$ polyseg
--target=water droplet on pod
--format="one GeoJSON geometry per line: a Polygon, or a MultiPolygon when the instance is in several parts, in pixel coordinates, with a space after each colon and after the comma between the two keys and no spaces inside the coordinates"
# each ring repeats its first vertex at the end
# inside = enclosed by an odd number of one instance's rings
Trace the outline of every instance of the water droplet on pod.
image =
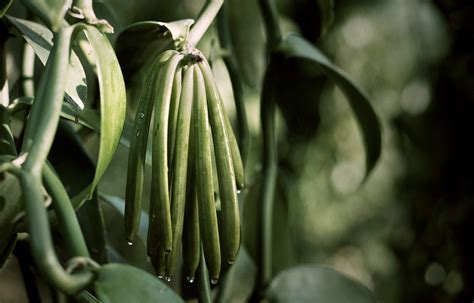
{"type": "Polygon", "coordinates": [[[189,283],[193,283],[195,279],[196,278],[192,277],[188,276],[186,279],[189,283]]]}
{"type": "Polygon", "coordinates": [[[238,191],[237,189],[237,194],[240,194],[241,192],[240,188],[238,191]]]}
{"type": "Polygon", "coordinates": [[[168,282],[171,282],[172,279],[171,276],[169,276],[164,279],[168,282]]]}
{"type": "Polygon", "coordinates": [[[127,241],[127,244],[130,246],[134,245],[133,244],[133,242],[131,241],[127,241]]]}
{"type": "Polygon", "coordinates": [[[229,265],[231,265],[235,263],[235,261],[233,260],[229,260],[227,261],[229,265]]]}
{"type": "Polygon", "coordinates": [[[213,279],[215,278],[211,279],[211,284],[216,285],[218,283],[218,279],[213,279]]]}
{"type": "Polygon", "coordinates": [[[139,118],[142,118],[140,119],[144,118],[145,114],[144,116],[144,113],[139,113],[139,118]]]}
{"type": "Polygon", "coordinates": [[[165,277],[163,275],[159,275],[157,276],[159,279],[163,279],[165,277]]]}

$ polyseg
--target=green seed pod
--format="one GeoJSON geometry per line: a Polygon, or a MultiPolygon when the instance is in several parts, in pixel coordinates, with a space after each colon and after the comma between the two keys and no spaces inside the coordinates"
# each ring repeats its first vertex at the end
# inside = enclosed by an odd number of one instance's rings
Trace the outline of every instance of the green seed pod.
{"type": "Polygon", "coordinates": [[[203,61],[198,64],[203,75],[206,87],[207,105],[209,109],[210,123],[212,130],[218,177],[219,189],[221,204],[222,223],[221,228],[222,237],[223,241],[222,246],[224,257],[231,265],[235,260],[240,244],[240,220],[236,185],[233,161],[225,119],[225,115],[218,91],[210,68],[206,61],[203,61]]]}
{"type": "Polygon", "coordinates": [[[193,87],[194,75],[194,66],[190,66],[185,70],[181,96],[178,112],[176,134],[175,142],[176,146],[174,154],[173,167],[171,199],[171,214],[173,238],[173,244],[171,252],[166,257],[166,274],[167,278],[171,278],[175,272],[177,260],[179,255],[179,247],[181,240],[185,207],[186,194],[189,145],[189,141],[191,118],[194,93],[193,87]]]}
{"type": "Polygon", "coordinates": [[[169,198],[168,167],[167,151],[168,147],[167,144],[169,109],[173,82],[176,70],[183,56],[175,53],[168,61],[156,88],[158,91],[154,114],[153,138],[152,155],[152,177],[151,194],[153,198],[150,202],[150,209],[149,244],[153,244],[148,250],[153,250],[158,241],[165,252],[171,251],[172,245],[172,229],[169,198]]]}
{"type": "Polygon", "coordinates": [[[214,195],[211,144],[211,131],[208,118],[208,114],[206,102],[206,95],[204,79],[200,69],[195,68],[195,83],[194,124],[196,137],[195,154],[197,197],[198,195],[199,215],[200,228],[205,258],[210,275],[213,280],[217,281],[219,277],[221,262],[219,235],[214,195]]]}
{"type": "Polygon", "coordinates": [[[135,116],[133,131],[133,135],[131,141],[128,162],[128,170],[127,175],[125,215],[124,214],[126,237],[128,242],[132,243],[138,230],[140,218],[143,190],[146,149],[154,103],[156,99],[157,90],[156,89],[160,74],[165,67],[167,62],[172,55],[177,53],[171,50],[162,53],[152,64],[141,93],[138,103],[138,109],[135,116]]]}
{"type": "MultiPolygon", "coordinates": [[[[174,156],[174,150],[176,138],[178,115],[182,90],[182,86],[183,78],[182,68],[178,68],[176,72],[173,84],[169,114],[168,142],[168,163],[169,167],[172,167],[172,163],[174,156]]],[[[171,179],[171,174],[169,176],[171,179]]]]}

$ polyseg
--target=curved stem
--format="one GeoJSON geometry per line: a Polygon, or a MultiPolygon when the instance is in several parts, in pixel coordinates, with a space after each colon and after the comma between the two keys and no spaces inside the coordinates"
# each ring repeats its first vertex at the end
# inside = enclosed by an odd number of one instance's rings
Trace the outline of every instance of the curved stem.
{"type": "Polygon", "coordinates": [[[58,177],[48,162],[43,168],[42,175],[46,189],[52,198],[53,202],[53,206],[64,236],[64,238],[70,254],[77,256],[90,257],[85,240],[82,233],[80,226],[68,194],[61,181],[58,177]]]}
{"type": "Polygon", "coordinates": [[[273,0],[259,0],[259,4],[264,21],[267,39],[268,47],[269,50],[273,50],[279,45],[282,40],[282,35],[278,20],[278,14],[277,9],[273,0]]]}
{"type": "Polygon", "coordinates": [[[238,141],[244,167],[246,162],[249,148],[249,132],[246,112],[245,107],[243,87],[242,81],[238,71],[238,65],[235,56],[229,25],[228,11],[229,7],[228,3],[224,3],[222,8],[217,17],[218,33],[221,46],[226,49],[228,54],[223,59],[229,73],[231,81],[234,97],[238,123],[237,125],[238,141]]]}
{"type": "Polygon", "coordinates": [[[267,70],[262,91],[261,104],[261,118],[263,138],[263,187],[261,191],[261,203],[259,229],[259,242],[261,246],[259,252],[259,263],[261,267],[258,281],[260,290],[263,290],[268,284],[272,277],[272,270],[273,256],[272,252],[273,228],[273,218],[274,196],[278,169],[277,164],[277,150],[275,130],[275,118],[276,106],[274,98],[274,74],[270,65],[267,70]]]}
{"type": "Polygon", "coordinates": [[[55,42],[39,84],[35,100],[32,106],[30,118],[28,119],[21,154],[27,155],[25,162],[22,166],[22,171],[20,175],[20,181],[23,193],[27,222],[27,227],[30,238],[31,251],[37,267],[42,276],[54,287],[67,294],[73,294],[85,288],[90,284],[94,277],[91,272],[86,271],[71,275],[67,273],[61,265],[55,253],[50,230],[47,212],[44,206],[44,200],[42,186],[42,171],[48,154],[52,145],[57,128],[63,99],[70,55],[70,46],[76,30],[81,27],[66,27],[55,34],[55,42]]]}
{"type": "Polygon", "coordinates": [[[22,185],[28,224],[28,229],[30,236],[30,245],[33,258],[39,271],[48,282],[50,284],[61,291],[68,294],[73,294],[87,287],[91,282],[93,278],[93,273],[84,271],[73,275],[68,274],[60,264],[54,251],[47,214],[43,201],[43,193],[41,185],[41,175],[36,175],[30,172],[24,171],[19,178],[22,185]]]}
{"type": "Polygon", "coordinates": [[[189,32],[188,42],[190,46],[196,46],[203,36],[213,21],[220,9],[223,3],[223,0],[207,0],[199,14],[196,22],[191,29],[190,34],[189,32]]]}

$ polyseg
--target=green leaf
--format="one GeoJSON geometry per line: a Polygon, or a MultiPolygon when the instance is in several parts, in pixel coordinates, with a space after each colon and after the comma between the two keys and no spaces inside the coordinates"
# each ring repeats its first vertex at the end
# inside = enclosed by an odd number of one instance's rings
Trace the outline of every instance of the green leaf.
{"type": "Polygon", "coordinates": [[[160,53],[167,48],[171,47],[174,40],[187,36],[190,27],[195,21],[191,19],[184,19],[168,23],[152,21],[147,21],[135,23],[125,28],[119,35],[116,42],[116,52],[126,77],[133,74],[143,67],[147,61],[160,53]]]}
{"type": "Polygon", "coordinates": [[[12,134],[10,126],[10,116],[8,110],[0,104],[0,155],[10,155],[15,156],[16,152],[13,134],[12,134]]]}
{"type": "Polygon", "coordinates": [[[108,303],[122,303],[136,302],[145,303],[166,302],[170,303],[177,302],[184,302],[176,293],[154,276],[144,271],[128,265],[113,264],[109,264],[101,267],[97,270],[98,276],[94,284],[97,296],[101,302],[108,303]]]}
{"type": "Polygon", "coordinates": [[[238,62],[239,72],[242,76],[245,83],[254,88],[259,87],[264,74],[266,61],[265,52],[265,39],[264,35],[263,22],[258,4],[258,1],[250,0],[227,0],[229,8],[229,26],[235,55],[238,62]]]}
{"type": "MultiPolygon", "coordinates": [[[[82,110],[79,109],[69,103],[62,103],[61,117],[68,120],[79,124],[97,132],[100,132],[100,114],[94,110],[87,107],[82,110]]],[[[33,104],[34,98],[30,97],[21,97],[14,100],[10,106],[15,107],[14,112],[20,111],[25,108],[29,108],[33,104]]]]}
{"type": "MultiPolygon", "coordinates": [[[[49,56],[53,43],[53,34],[49,29],[42,25],[34,22],[17,18],[8,15],[7,18],[11,23],[21,34],[26,41],[33,49],[35,53],[43,64],[45,64],[49,56]]],[[[67,101],[74,105],[79,109],[84,109],[84,105],[87,99],[87,88],[85,72],[76,54],[72,52],[70,60],[67,79],[65,89],[66,92],[65,97],[67,101]]]]}
{"type": "Polygon", "coordinates": [[[303,64],[311,68],[321,69],[326,75],[340,87],[346,96],[356,117],[361,129],[364,141],[366,152],[366,177],[374,167],[381,153],[381,128],[377,117],[367,97],[357,85],[350,79],[348,75],[335,65],[320,51],[313,45],[302,38],[294,34],[289,34],[280,45],[279,52],[287,59],[303,60],[303,64]]]}
{"type": "Polygon", "coordinates": [[[90,198],[94,190],[98,184],[114,155],[116,149],[118,145],[125,120],[126,102],[126,97],[125,86],[120,66],[116,57],[115,53],[106,36],[101,33],[95,27],[87,26],[86,34],[93,50],[96,60],[100,94],[100,109],[101,115],[100,138],[100,147],[96,170],[94,179],[89,189],[88,197],[90,198]]]}
{"type": "Polygon", "coordinates": [[[0,0],[0,18],[3,17],[6,12],[10,6],[13,2],[13,0],[0,0]]]}
{"type": "Polygon", "coordinates": [[[230,267],[230,268],[224,279],[225,284],[220,286],[224,289],[219,289],[219,302],[248,302],[249,299],[255,286],[257,270],[256,265],[244,246],[241,246],[234,265],[230,267]]]}
{"type": "Polygon", "coordinates": [[[22,3],[32,12],[44,23],[50,28],[54,31],[58,30],[68,10],[72,4],[72,0],[22,0],[22,3]]]}
{"type": "Polygon", "coordinates": [[[267,299],[271,302],[307,302],[330,303],[371,303],[376,301],[371,291],[360,283],[333,269],[326,267],[311,265],[306,266],[300,266],[291,268],[282,272],[275,277],[268,288],[267,295],[267,299]]]}
{"type": "Polygon", "coordinates": [[[319,9],[319,17],[321,25],[321,34],[323,35],[325,34],[332,23],[334,18],[334,0],[317,0],[318,5],[319,9]]]}

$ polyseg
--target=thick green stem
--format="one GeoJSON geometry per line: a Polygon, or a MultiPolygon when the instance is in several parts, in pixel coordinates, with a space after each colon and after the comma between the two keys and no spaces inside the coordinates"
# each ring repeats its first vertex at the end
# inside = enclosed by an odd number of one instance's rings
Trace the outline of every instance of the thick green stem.
{"type": "Polygon", "coordinates": [[[31,251],[37,267],[42,276],[47,280],[49,284],[61,291],[68,294],[73,294],[85,288],[91,283],[94,275],[90,272],[80,272],[73,275],[68,274],[60,264],[54,251],[46,209],[44,208],[43,191],[41,185],[41,174],[38,175],[28,171],[24,171],[20,176],[20,181],[22,185],[26,211],[30,241],[31,251]]]}
{"type": "Polygon", "coordinates": [[[190,34],[189,32],[188,42],[190,46],[196,46],[212,23],[223,3],[223,0],[207,0],[205,4],[199,14],[198,18],[196,22],[191,29],[190,34]]]}
{"type": "Polygon", "coordinates": [[[25,162],[22,166],[22,172],[20,176],[20,182],[22,187],[27,221],[27,227],[30,238],[31,251],[38,270],[48,283],[64,293],[73,294],[87,287],[93,279],[93,273],[85,271],[74,274],[68,274],[61,265],[55,253],[50,230],[47,212],[44,206],[44,199],[42,185],[42,170],[55,136],[61,110],[69,62],[71,41],[77,27],[66,27],[55,34],[55,42],[39,84],[35,100],[32,106],[30,118],[27,123],[21,154],[27,155],[25,162]]]}
{"type": "Polygon", "coordinates": [[[74,256],[90,257],[77,217],[67,192],[62,183],[50,165],[48,163],[43,166],[43,171],[42,176],[46,189],[53,201],[53,206],[60,225],[62,229],[61,231],[63,235],[70,254],[74,256]]]}
{"type": "Polygon", "coordinates": [[[272,252],[273,228],[273,218],[274,196],[278,169],[277,162],[277,148],[275,130],[275,116],[276,108],[274,92],[274,71],[268,67],[265,77],[261,100],[261,118],[263,138],[263,183],[261,193],[261,207],[259,215],[261,219],[259,229],[259,242],[261,246],[259,252],[259,260],[260,270],[258,283],[261,291],[267,286],[272,277],[272,270],[273,256],[272,252]]]}
{"type": "Polygon", "coordinates": [[[243,87],[242,81],[238,71],[238,64],[236,60],[229,25],[228,11],[229,7],[228,3],[224,3],[222,8],[218,15],[217,20],[219,40],[223,48],[227,50],[227,54],[224,58],[224,61],[228,70],[231,81],[234,96],[238,125],[237,123],[238,142],[242,157],[243,164],[245,165],[249,148],[249,131],[245,107],[243,87]]]}
{"type": "Polygon", "coordinates": [[[259,0],[259,3],[262,15],[264,21],[267,39],[268,47],[269,50],[273,50],[279,45],[282,40],[282,35],[278,19],[278,14],[277,9],[273,0],[259,0]]]}

